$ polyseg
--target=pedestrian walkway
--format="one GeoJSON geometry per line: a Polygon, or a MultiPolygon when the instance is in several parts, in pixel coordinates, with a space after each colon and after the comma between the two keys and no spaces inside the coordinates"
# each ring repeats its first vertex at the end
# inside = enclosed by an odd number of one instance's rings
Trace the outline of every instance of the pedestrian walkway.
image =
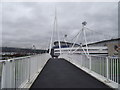
{"type": "Polygon", "coordinates": [[[49,60],[44,68],[33,84],[31,87],[31,89],[34,88],[108,88],[112,90],[112,89],[107,86],[93,77],[86,73],[70,63],[64,59],[49,59],[49,60]]]}

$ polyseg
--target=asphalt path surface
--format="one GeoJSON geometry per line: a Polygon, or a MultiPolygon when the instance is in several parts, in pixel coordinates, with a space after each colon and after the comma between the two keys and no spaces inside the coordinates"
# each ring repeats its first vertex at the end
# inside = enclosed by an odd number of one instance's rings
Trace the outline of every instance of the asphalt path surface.
{"type": "Polygon", "coordinates": [[[106,88],[112,90],[112,89],[107,86],[93,77],[81,70],[75,66],[64,59],[60,58],[61,59],[57,58],[59,59],[55,58],[57,59],[49,59],[49,60],[43,69],[40,74],[37,78],[33,84],[30,89],[35,88],[106,88]]]}

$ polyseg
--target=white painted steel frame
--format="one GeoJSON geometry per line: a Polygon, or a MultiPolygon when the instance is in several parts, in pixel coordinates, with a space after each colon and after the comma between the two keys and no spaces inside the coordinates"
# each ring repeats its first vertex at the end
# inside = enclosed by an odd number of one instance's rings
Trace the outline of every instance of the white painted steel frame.
{"type": "Polygon", "coordinates": [[[1,87],[1,89],[6,88],[29,88],[33,82],[44,66],[50,57],[50,55],[48,54],[40,54],[36,55],[24,57],[17,58],[11,59],[5,61],[5,60],[0,62],[1,63],[3,64],[2,69],[1,87]]]}

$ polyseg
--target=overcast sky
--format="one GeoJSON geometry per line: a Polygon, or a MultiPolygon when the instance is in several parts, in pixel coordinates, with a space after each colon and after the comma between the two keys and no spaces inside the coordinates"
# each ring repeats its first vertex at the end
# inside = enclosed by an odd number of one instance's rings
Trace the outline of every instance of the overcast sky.
{"type": "MultiPolygon", "coordinates": [[[[118,3],[116,2],[66,2],[61,3],[55,2],[46,3],[40,2],[22,2],[17,2],[19,3],[11,2],[11,3],[5,2],[7,3],[2,3],[2,45],[5,46],[19,47],[26,48],[31,48],[33,44],[38,48],[46,48],[49,46],[51,34],[52,34],[54,18],[55,14],[55,5],[57,9],[57,30],[59,30],[60,38],[62,41],[66,33],[69,36],[65,39],[68,41],[72,41],[71,40],[79,31],[82,27],[81,23],[84,21],[87,21],[87,28],[89,28],[92,30],[85,30],[87,35],[87,41],[89,42],[93,42],[108,39],[114,38],[118,37],[118,3]],[[95,33],[98,32],[100,33],[95,33]]],[[[83,38],[82,33],[77,42],[78,43],[82,42],[83,38]]]]}

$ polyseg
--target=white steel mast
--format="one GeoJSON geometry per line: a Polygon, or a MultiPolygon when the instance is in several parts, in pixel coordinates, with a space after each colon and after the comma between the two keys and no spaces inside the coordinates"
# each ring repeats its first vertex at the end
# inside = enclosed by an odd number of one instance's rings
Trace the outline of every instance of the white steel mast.
{"type": "Polygon", "coordinates": [[[82,24],[82,29],[84,36],[84,38],[86,46],[87,54],[89,55],[88,47],[87,42],[86,36],[85,27],[87,23],[87,22],[84,21],[82,24]]]}
{"type": "Polygon", "coordinates": [[[60,38],[58,29],[57,24],[57,15],[56,6],[55,9],[55,29],[57,33],[58,37],[58,40],[60,53],[61,55],[61,49],[60,38]]]}
{"type": "Polygon", "coordinates": [[[57,15],[56,8],[55,6],[55,11],[54,24],[54,29],[53,27],[51,38],[49,50],[50,48],[49,53],[50,55],[51,51],[53,41],[54,31],[58,32],[57,33],[59,46],[60,53],[61,55],[61,48],[60,41],[59,32],[57,28],[57,15]]]}

